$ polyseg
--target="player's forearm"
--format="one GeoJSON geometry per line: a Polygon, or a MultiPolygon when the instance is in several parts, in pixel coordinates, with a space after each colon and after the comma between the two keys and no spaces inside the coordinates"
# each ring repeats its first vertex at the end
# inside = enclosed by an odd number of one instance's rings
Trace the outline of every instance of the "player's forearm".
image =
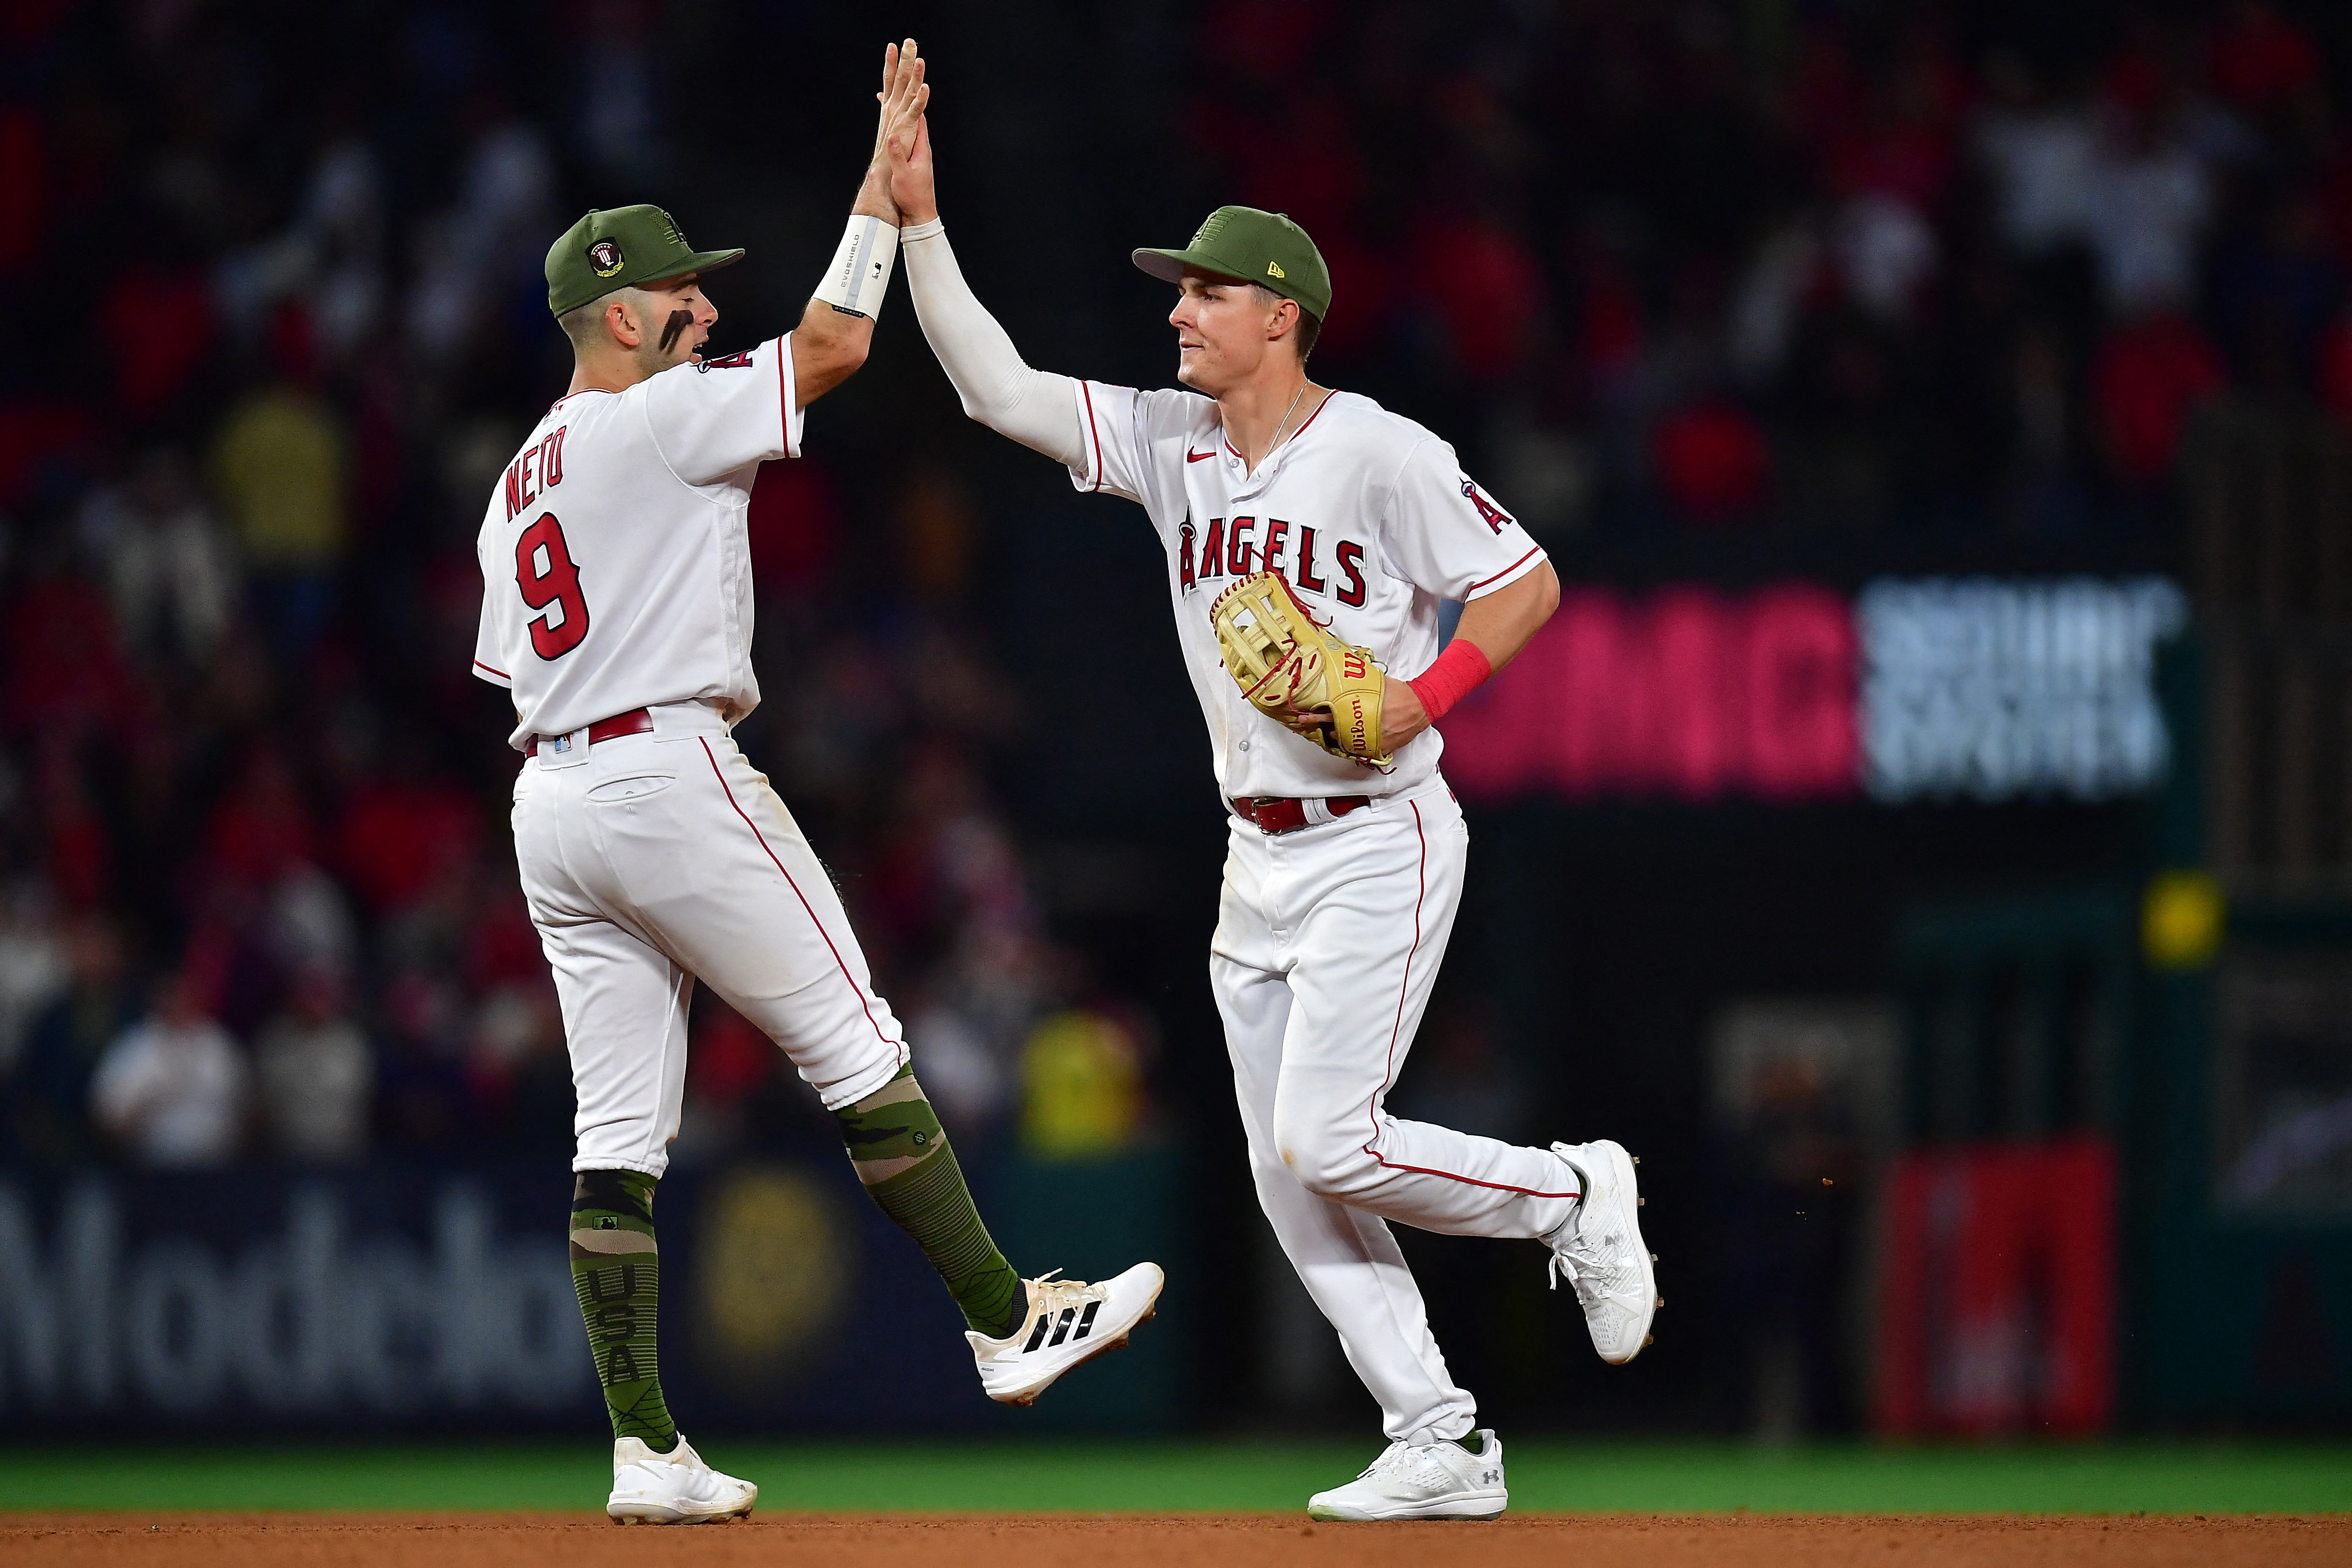
{"type": "Polygon", "coordinates": [[[943,232],[927,224],[905,230],[902,239],[909,290],[927,339],[971,417],[1065,464],[1076,464],[1085,454],[1072,381],[1066,376],[1035,370],[1024,361],[1005,331],[971,293],[943,232]]]}
{"type": "Polygon", "coordinates": [[[1504,588],[1465,605],[1453,640],[1430,668],[1408,682],[1390,678],[1383,687],[1382,750],[1392,752],[1440,720],[1454,704],[1513,659],[1557,607],[1559,595],[1558,578],[1548,562],[1541,562],[1528,575],[1504,588]]]}
{"type": "Polygon", "coordinates": [[[887,291],[898,248],[898,211],[890,197],[887,163],[877,152],[854,202],[849,224],[835,258],[793,336],[794,385],[799,405],[804,407],[861,369],[870,349],[875,316],[887,291]]]}
{"type": "Polygon", "coordinates": [[[794,390],[799,405],[804,407],[847,379],[866,362],[875,327],[871,318],[845,313],[821,298],[811,298],[791,339],[794,390]]]}
{"type": "Polygon", "coordinates": [[[1466,604],[1454,634],[1475,644],[1494,672],[1499,672],[1522,649],[1557,608],[1559,594],[1559,581],[1549,561],[1544,561],[1520,580],[1466,604]]]}

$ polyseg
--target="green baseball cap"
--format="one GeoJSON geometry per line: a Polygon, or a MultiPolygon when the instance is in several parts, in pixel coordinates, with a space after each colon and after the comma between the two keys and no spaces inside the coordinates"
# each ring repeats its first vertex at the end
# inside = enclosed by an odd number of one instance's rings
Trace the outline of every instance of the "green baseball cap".
{"type": "Polygon", "coordinates": [[[545,267],[550,310],[558,318],[615,289],[712,270],[741,259],[745,250],[695,251],[686,241],[669,213],[655,205],[640,204],[610,210],[591,210],[559,238],[547,254],[545,267]]]}
{"type": "Polygon", "coordinates": [[[1258,285],[1294,300],[1319,321],[1328,312],[1332,291],[1327,266],[1309,236],[1287,216],[1238,205],[1218,207],[1202,223],[1189,246],[1181,249],[1137,248],[1131,255],[1135,264],[1148,273],[1169,282],[1179,282],[1186,267],[1258,285]]]}

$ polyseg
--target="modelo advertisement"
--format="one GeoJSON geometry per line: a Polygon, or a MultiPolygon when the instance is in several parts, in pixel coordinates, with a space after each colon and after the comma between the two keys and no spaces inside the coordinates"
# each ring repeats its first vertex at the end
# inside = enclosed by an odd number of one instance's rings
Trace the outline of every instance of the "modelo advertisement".
{"type": "MultiPolygon", "coordinates": [[[[0,1420],[50,1434],[152,1436],[198,1430],[324,1430],[391,1436],[474,1430],[604,1435],[607,1429],[566,1258],[569,1173],[373,1166],[344,1173],[269,1172],[0,1174],[0,1420]]],[[[844,1161],[809,1160],[673,1173],[656,1200],[662,1256],[661,1371],[671,1406],[690,1431],[937,1431],[993,1426],[1031,1412],[1001,1412],[982,1395],[958,1313],[916,1247],[866,1202],[844,1161]]],[[[1150,1426],[1166,1417],[1175,1383],[1165,1352],[1139,1342],[1139,1352],[1108,1361],[1060,1414],[1109,1412],[1108,1424],[1150,1426]]],[[[1017,1199],[1025,1184],[997,1172],[987,1184],[1017,1199]]],[[[1010,1214],[1012,1232],[1037,1226],[1010,1214]]]]}

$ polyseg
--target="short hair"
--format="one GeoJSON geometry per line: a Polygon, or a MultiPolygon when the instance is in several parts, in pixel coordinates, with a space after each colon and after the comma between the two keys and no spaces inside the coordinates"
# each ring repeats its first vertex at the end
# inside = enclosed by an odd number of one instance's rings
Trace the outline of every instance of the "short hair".
{"type": "MultiPolygon", "coordinates": [[[[1293,336],[1299,363],[1303,368],[1318,342],[1322,323],[1320,318],[1307,309],[1304,304],[1294,300],[1299,306],[1299,314],[1293,336]]],[[[1290,297],[1279,294],[1262,284],[1252,282],[1251,286],[1261,303],[1269,305],[1290,297]]]]}
{"type": "Polygon", "coordinates": [[[573,346],[575,353],[585,352],[600,344],[606,306],[617,297],[623,298],[642,318],[650,319],[644,290],[625,285],[580,306],[558,318],[558,323],[573,346]]]}

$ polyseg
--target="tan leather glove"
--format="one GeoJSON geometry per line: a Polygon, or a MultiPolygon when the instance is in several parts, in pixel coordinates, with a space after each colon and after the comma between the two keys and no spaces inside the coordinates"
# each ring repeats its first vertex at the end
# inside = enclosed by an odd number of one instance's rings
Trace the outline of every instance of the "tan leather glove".
{"type": "Polygon", "coordinates": [[[1280,574],[1262,571],[1231,584],[1213,601],[1210,614],[1225,665],[1245,697],[1257,710],[1337,754],[1369,767],[1386,766],[1391,759],[1379,750],[1385,673],[1368,648],[1346,645],[1309,612],[1280,574]]]}

